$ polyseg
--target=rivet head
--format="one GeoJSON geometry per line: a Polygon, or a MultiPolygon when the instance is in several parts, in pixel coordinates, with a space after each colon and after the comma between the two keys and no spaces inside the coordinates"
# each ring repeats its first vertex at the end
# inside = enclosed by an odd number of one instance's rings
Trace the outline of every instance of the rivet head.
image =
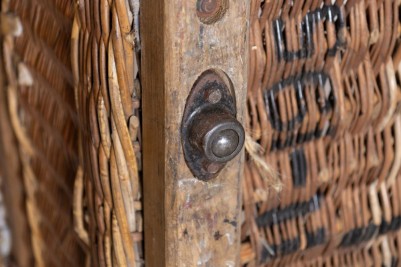
{"type": "Polygon", "coordinates": [[[221,168],[221,165],[218,163],[212,163],[207,166],[207,171],[212,174],[214,174],[218,173],[221,168]]]}
{"type": "Polygon", "coordinates": [[[218,89],[212,89],[208,94],[207,99],[209,103],[214,104],[218,103],[221,99],[222,98],[222,94],[220,90],[218,89]]]}

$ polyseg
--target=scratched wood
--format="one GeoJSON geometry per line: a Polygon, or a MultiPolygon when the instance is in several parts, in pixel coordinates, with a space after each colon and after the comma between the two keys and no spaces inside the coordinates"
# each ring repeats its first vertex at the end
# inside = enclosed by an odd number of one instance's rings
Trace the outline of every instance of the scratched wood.
{"type": "Polygon", "coordinates": [[[184,158],[179,131],[186,100],[193,84],[201,73],[210,68],[219,68],[230,77],[235,89],[239,121],[243,123],[245,111],[247,68],[247,30],[249,1],[229,1],[229,8],[221,20],[211,25],[202,24],[198,19],[196,13],[196,0],[148,0],[142,2],[141,12],[143,111],[144,198],[145,224],[145,252],[146,266],[239,266],[240,224],[240,210],[241,206],[240,181],[243,171],[244,152],[243,152],[228,164],[218,177],[208,182],[202,182],[195,178],[187,167],[184,158]]]}

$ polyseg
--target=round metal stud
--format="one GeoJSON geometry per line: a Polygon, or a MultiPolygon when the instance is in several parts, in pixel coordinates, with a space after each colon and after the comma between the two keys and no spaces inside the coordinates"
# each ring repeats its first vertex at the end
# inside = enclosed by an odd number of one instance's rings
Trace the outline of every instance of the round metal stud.
{"type": "Polygon", "coordinates": [[[239,137],[237,133],[233,130],[231,129],[230,129],[220,132],[212,142],[212,151],[215,156],[220,158],[224,158],[230,156],[235,151],[238,146],[239,142],[239,137]]]}
{"type": "Polygon", "coordinates": [[[208,160],[212,162],[225,163],[234,158],[241,150],[243,146],[245,138],[245,133],[241,124],[231,115],[221,110],[210,110],[208,111],[203,111],[194,118],[190,133],[190,142],[201,151],[208,160]]]}
{"type": "Polygon", "coordinates": [[[228,0],[198,0],[196,8],[197,8],[197,14],[202,23],[208,24],[212,24],[216,22],[222,18],[226,12],[228,8],[228,0]]]}

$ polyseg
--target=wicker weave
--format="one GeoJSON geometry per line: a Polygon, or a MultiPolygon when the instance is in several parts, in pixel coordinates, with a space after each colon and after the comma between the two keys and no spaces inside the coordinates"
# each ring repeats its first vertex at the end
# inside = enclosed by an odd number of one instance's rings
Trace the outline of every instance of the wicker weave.
{"type": "Polygon", "coordinates": [[[2,76],[1,102],[6,111],[2,113],[2,124],[6,120],[10,122],[9,127],[2,127],[1,138],[3,142],[14,141],[1,149],[2,159],[7,158],[6,168],[13,168],[18,165],[17,176],[4,176],[5,188],[4,192],[8,195],[22,195],[21,199],[13,205],[9,201],[10,220],[13,233],[13,248],[11,260],[18,266],[83,266],[85,259],[84,252],[80,245],[73,228],[72,211],[73,184],[78,165],[77,140],[78,121],[74,105],[73,84],[69,52],[73,12],[73,6],[70,0],[2,0],[1,5],[1,44],[2,76]],[[16,225],[27,224],[26,236],[19,232],[16,225]],[[13,217],[18,212],[25,215],[13,217]],[[14,150],[3,150],[8,149],[15,144],[14,150]],[[12,160],[16,156],[17,161],[12,160]]]}
{"type": "Polygon", "coordinates": [[[243,182],[245,220],[243,224],[241,258],[245,266],[369,266],[393,266],[400,263],[401,191],[401,117],[399,108],[400,100],[401,56],[400,25],[399,16],[400,0],[379,0],[329,1],[314,0],[296,1],[251,1],[250,66],[248,101],[249,114],[247,128],[253,140],[259,144],[264,152],[259,154],[280,177],[283,189],[279,194],[272,189],[270,180],[262,175],[257,163],[251,156],[245,168],[245,178],[243,182]]]}
{"type": "Polygon", "coordinates": [[[92,261],[93,266],[142,266],[142,223],[140,187],[139,181],[140,159],[139,103],[140,93],[139,83],[136,78],[138,73],[135,35],[138,29],[136,22],[139,10],[138,2],[119,0],[111,1],[102,0],[98,1],[79,1],[72,34],[72,56],[75,87],[76,103],[81,123],[85,126],[81,132],[84,169],[82,180],[78,180],[75,193],[78,205],[76,205],[76,220],[80,223],[79,234],[91,249],[92,261]],[[80,211],[83,206],[87,208],[89,217],[88,234],[85,229],[84,214],[80,211]]]}

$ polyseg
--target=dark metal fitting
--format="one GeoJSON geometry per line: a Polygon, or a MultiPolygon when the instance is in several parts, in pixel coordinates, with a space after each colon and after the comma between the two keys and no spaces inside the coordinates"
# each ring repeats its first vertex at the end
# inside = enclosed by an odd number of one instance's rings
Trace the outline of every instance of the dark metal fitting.
{"type": "Polygon", "coordinates": [[[242,149],[245,139],[245,132],[243,126],[236,120],[236,107],[230,80],[223,72],[215,70],[208,70],[201,75],[196,82],[187,100],[186,106],[182,123],[181,130],[184,154],[188,166],[196,177],[203,180],[208,180],[217,176],[226,163],[233,159],[242,149]]]}
{"type": "Polygon", "coordinates": [[[226,113],[222,110],[215,110],[203,111],[194,118],[189,134],[190,142],[193,146],[195,146],[204,153],[205,157],[210,161],[214,162],[225,163],[234,158],[240,151],[244,143],[245,137],[245,133],[241,124],[231,115],[226,113]]]}
{"type": "Polygon", "coordinates": [[[216,22],[222,18],[226,12],[228,8],[228,0],[198,0],[196,5],[197,13],[198,16],[201,21],[202,22],[206,24],[212,24],[216,22]]]}

